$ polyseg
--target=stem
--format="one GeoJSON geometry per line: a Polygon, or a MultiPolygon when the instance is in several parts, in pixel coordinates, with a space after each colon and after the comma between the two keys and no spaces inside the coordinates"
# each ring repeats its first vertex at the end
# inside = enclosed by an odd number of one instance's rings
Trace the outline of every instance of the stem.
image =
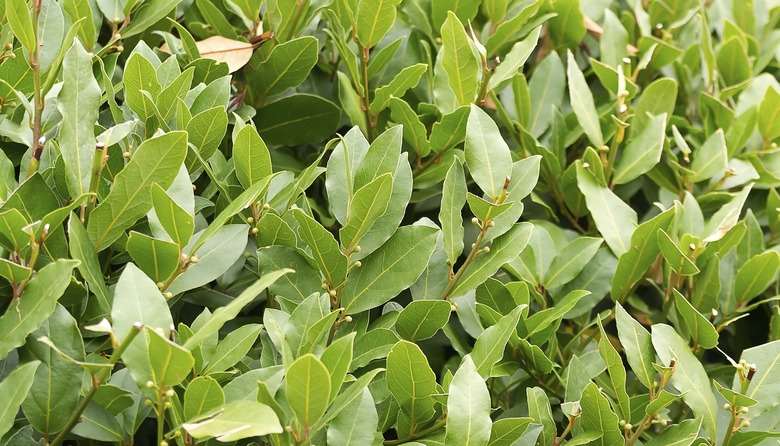
{"type": "Polygon", "coordinates": [[[360,46],[361,60],[361,74],[363,85],[362,106],[365,115],[366,123],[367,138],[371,143],[373,140],[373,135],[374,123],[371,116],[370,108],[369,87],[368,72],[369,52],[369,48],[360,46]]]}
{"type": "Polygon", "coordinates": [[[488,227],[489,221],[484,221],[480,228],[480,232],[468,256],[461,267],[460,267],[455,275],[449,279],[447,285],[439,297],[440,300],[449,300],[449,295],[452,291],[460,278],[464,273],[470,264],[474,261],[481,249],[480,245],[487,231],[488,227]]]}
{"type": "Polygon", "coordinates": [[[92,175],[89,188],[90,195],[86,207],[86,215],[89,215],[95,206],[97,198],[97,193],[103,168],[104,168],[106,159],[106,149],[104,143],[97,143],[92,168],[92,175]]]}
{"type": "Polygon", "coordinates": [[[27,172],[27,177],[31,176],[38,170],[43,144],[40,140],[41,136],[42,115],[44,107],[44,102],[41,85],[40,54],[38,39],[38,21],[41,9],[42,0],[35,0],[33,8],[33,32],[35,39],[35,47],[30,56],[30,65],[33,73],[34,91],[34,113],[32,127],[32,157],[27,172]]]}
{"type": "Polygon", "coordinates": [[[101,382],[106,379],[112,370],[114,365],[118,362],[122,354],[130,344],[141,331],[143,327],[140,323],[136,323],[131,328],[125,338],[113,352],[109,359],[109,363],[113,367],[106,367],[101,369],[97,374],[93,375],[93,380],[92,387],[85,397],[81,401],[75,412],[71,416],[63,429],[55,438],[49,446],[59,446],[80,420],[82,414],[99,387],[101,382]]]}
{"type": "Polygon", "coordinates": [[[428,428],[422,430],[418,432],[413,433],[409,435],[405,438],[393,440],[385,440],[383,443],[384,445],[389,446],[398,445],[421,438],[428,435],[445,426],[446,422],[446,417],[444,417],[428,428]]]}
{"type": "Polygon", "coordinates": [[[736,411],[736,407],[731,407],[731,415],[727,429],[725,433],[723,442],[721,446],[729,446],[731,440],[735,430],[734,428],[737,417],[736,411]]]}
{"type": "Polygon", "coordinates": [[[297,26],[303,11],[304,0],[296,0],[296,9],[290,29],[287,35],[286,40],[290,40],[294,37],[297,26]]]}
{"type": "MultiPolygon", "coordinates": [[[[605,168],[605,177],[607,182],[609,182],[611,177],[619,145],[621,144],[624,138],[625,134],[625,128],[621,125],[618,129],[610,147],[608,157],[607,164],[605,168]]],[[[611,185],[614,187],[614,184],[611,185]]]]}
{"type": "Polygon", "coordinates": [[[157,415],[157,445],[161,445],[164,439],[165,401],[164,386],[160,386],[158,390],[157,415]]]}
{"type": "Polygon", "coordinates": [[[572,417],[569,421],[568,425],[567,426],[561,435],[553,440],[553,446],[558,446],[563,442],[566,437],[571,431],[577,419],[576,417],[572,417]]]}

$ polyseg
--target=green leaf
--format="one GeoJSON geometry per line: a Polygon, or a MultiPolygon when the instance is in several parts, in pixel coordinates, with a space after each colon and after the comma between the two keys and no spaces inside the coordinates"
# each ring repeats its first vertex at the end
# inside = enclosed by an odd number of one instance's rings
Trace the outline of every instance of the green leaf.
{"type": "Polygon", "coordinates": [[[388,105],[391,111],[391,117],[393,121],[403,125],[404,135],[404,141],[413,148],[418,157],[425,157],[430,153],[431,147],[428,138],[426,129],[420,120],[420,118],[406,101],[394,97],[390,97],[388,105]]]}
{"type": "Polygon", "coordinates": [[[187,386],[184,396],[184,402],[183,406],[184,416],[188,420],[210,411],[215,408],[224,404],[225,400],[224,392],[217,381],[214,378],[206,376],[199,376],[191,381],[187,386]]]}
{"type": "MultiPolygon", "coordinates": [[[[556,429],[551,410],[551,405],[548,397],[544,390],[538,387],[528,387],[526,390],[526,400],[528,401],[529,415],[535,423],[542,425],[542,430],[539,443],[544,445],[552,443],[556,435],[556,429]]],[[[530,444],[535,444],[535,440],[530,444]]]]}
{"type": "Polygon", "coordinates": [[[637,378],[645,387],[650,388],[655,380],[655,370],[653,366],[654,357],[652,351],[653,344],[651,334],[643,327],[618,303],[615,310],[618,333],[619,338],[626,355],[627,361],[637,378]]]}
{"type": "Polygon", "coordinates": [[[488,82],[487,91],[500,91],[505,84],[517,75],[518,71],[521,71],[528,58],[536,47],[541,31],[541,26],[536,28],[524,39],[514,44],[511,50],[502,58],[501,62],[495,69],[488,82]]]}
{"type": "Polygon", "coordinates": [[[510,202],[506,202],[501,204],[495,204],[490,202],[471,193],[468,193],[466,198],[473,215],[483,222],[489,221],[493,220],[502,215],[507,211],[513,208],[514,203],[510,202]]]}
{"type": "Polygon", "coordinates": [[[148,338],[148,344],[149,360],[151,365],[152,379],[159,387],[173,386],[182,382],[190,373],[194,365],[194,359],[189,350],[170,341],[149,327],[145,327],[145,331],[148,338]]]}
{"type": "Polygon", "coordinates": [[[12,350],[24,344],[26,336],[40,327],[43,322],[55,311],[58,301],[70,283],[71,271],[80,264],[77,260],[59,259],[42,268],[30,279],[23,292],[16,301],[0,319],[0,359],[5,359],[12,350]]]}
{"type": "Polygon", "coordinates": [[[0,398],[4,403],[0,409],[0,435],[4,435],[13,427],[14,421],[19,409],[31,388],[37,370],[41,363],[38,361],[33,361],[17,367],[0,382],[0,398]]]}
{"type": "Polygon", "coordinates": [[[447,401],[447,430],[446,445],[486,446],[491,436],[492,421],[490,417],[491,407],[491,397],[483,378],[478,372],[475,365],[470,356],[467,355],[455,374],[449,386],[449,395],[447,401]]]}
{"type": "Polygon", "coordinates": [[[115,178],[113,188],[106,198],[95,208],[90,217],[87,229],[90,239],[98,251],[104,250],[121,237],[125,229],[132,225],[152,208],[151,187],[155,183],[166,189],[172,184],[184,159],[187,148],[187,133],[182,131],[175,131],[147,140],[136,149],[131,160],[115,178]]]}
{"type": "MultiPolygon", "coordinates": [[[[780,383],[780,376],[777,372],[777,367],[780,367],[780,341],[774,341],[744,350],[740,358],[750,364],[756,364],[756,372],[743,395],[755,399],[759,402],[750,408],[751,417],[757,417],[775,407],[780,402],[777,393],[773,391],[780,383]]],[[[739,377],[735,375],[732,390],[741,391],[741,383],[739,377]]]]}
{"type": "Polygon", "coordinates": [[[228,304],[215,310],[211,316],[198,329],[194,329],[194,335],[184,343],[184,347],[192,350],[203,343],[207,339],[214,335],[216,335],[225,323],[235,318],[243,308],[255,299],[261,292],[267,288],[282,276],[292,272],[292,270],[286,269],[279,270],[264,274],[261,278],[249,286],[237,297],[228,304]]]}
{"type": "Polygon", "coordinates": [[[583,130],[594,147],[598,149],[604,146],[604,140],[599,121],[599,116],[594,103],[593,97],[584,76],[578,66],[573,54],[569,51],[568,56],[567,76],[572,108],[583,130]]]}
{"type": "Polygon", "coordinates": [[[93,244],[89,239],[87,232],[80,220],[76,215],[72,213],[68,223],[69,245],[70,251],[72,258],[79,261],[78,270],[87,282],[91,291],[97,296],[101,310],[107,314],[110,312],[111,306],[105,280],[102,274],[98,257],[93,244]]]}
{"type": "Polygon", "coordinates": [[[616,409],[620,418],[624,420],[631,420],[631,410],[630,399],[626,389],[626,371],[621,357],[610,341],[601,323],[600,319],[597,319],[601,336],[598,345],[598,350],[600,355],[606,364],[612,390],[616,397],[616,409]]]}
{"type": "Polygon", "coordinates": [[[663,229],[659,229],[657,237],[659,247],[668,265],[677,273],[684,276],[689,276],[699,274],[699,269],[695,264],[682,250],[677,244],[663,229]]]}
{"type": "Polygon", "coordinates": [[[490,378],[493,367],[500,361],[503,356],[505,347],[511,336],[515,332],[523,310],[524,306],[518,306],[510,313],[502,318],[494,325],[485,330],[476,340],[474,347],[469,355],[472,359],[476,367],[477,372],[485,379],[490,378]]]}
{"type": "Polygon", "coordinates": [[[311,36],[306,36],[282,43],[274,47],[266,60],[257,65],[251,80],[251,84],[254,95],[261,101],[270,96],[282,93],[288,89],[300,85],[308,76],[311,70],[317,62],[319,46],[317,39],[311,36]]]}
{"type": "Polygon", "coordinates": [[[36,36],[34,31],[31,13],[26,0],[5,0],[5,15],[13,33],[28,53],[32,53],[36,47],[36,36]]]}
{"type": "Polygon", "coordinates": [[[435,376],[429,365],[426,357],[417,345],[406,341],[399,341],[392,349],[387,357],[387,368],[386,377],[388,389],[403,412],[411,418],[412,423],[418,425],[429,421],[435,414],[436,401],[432,395],[437,392],[437,385],[435,376]]]}
{"type": "Polygon", "coordinates": [[[101,92],[92,70],[92,58],[81,45],[80,41],[75,41],[64,57],[62,64],[63,78],[63,86],[58,99],[58,108],[63,117],[62,126],[60,131],[59,142],[65,169],[68,190],[73,198],[81,196],[89,190],[93,174],[92,169],[96,141],[94,133],[94,127],[98,117],[98,109],[101,103],[101,92]]]}
{"type": "Polygon", "coordinates": [[[295,219],[299,224],[298,233],[302,240],[308,245],[312,252],[315,261],[324,275],[326,280],[330,287],[334,289],[343,282],[347,274],[347,257],[340,251],[339,246],[332,234],[310,216],[300,210],[294,210],[293,215],[295,219]]]}
{"type": "Polygon", "coordinates": [[[448,323],[452,308],[451,304],[445,301],[437,300],[420,300],[411,302],[399,315],[395,323],[395,328],[398,333],[403,339],[414,342],[427,339],[432,337],[448,323]]]}
{"type": "Polygon", "coordinates": [[[586,431],[591,431],[600,432],[602,435],[599,439],[591,443],[604,446],[620,445],[624,445],[624,439],[618,424],[618,417],[612,410],[608,399],[601,392],[596,384],[590,382],[583,391],[580,403],[582,410],[582,414],[580,418],[580,427],[586,431]]]}
{"type": "Polygon", "coordinates": [[[135,52],[128,60],[125,66],[123,81],[126,101],[131,110],[144,121],[155,114],[155,103],[153,99],[159,96],[162,91],[162,87],[158,81],[154,65],[140,53],[135,52]],[[143,94],[144,90],[149,96],[143,94]]]}
{"type": "MultiPolygon", "coordinates": [[[[162,330],[166,333],[174,325],[167,303],[154,282],[132,263],[128,263],[121,275],[116,286],[111,315],[113,322],[113,332],[117,339],[121,340],[126,336],[134,325],[139,323],[152,330],[162,330]]],[[[141,383],[152,380],[159,371],[154,370],[158,358],[150,358],[151,335],[148,331],[144,331],[127,347],[122,356],[136,382],[141,383]]],[[[155,347],[162,347],[161,352],[167,352],[168,348],[155,341],[155,347]]]]}
{"type": "Polygon", "coordinates": [[[327,438],[328,444],[335,444],[347,446],[359,446],[368,444],[372,444],[375,438],[377,425],[379,420],[376,405],[369,389],[363,389],[362,395],[353,401],[342,410],[333,420],[328,427],[327,434],[327,438]]]}
{"type": "Polygon", "coordinates": [[[604,10],[604,19],[603,32],[600,43],[601,57],[601,61],[613,68],[620,69],[623,63],[623,58],[627,56],[628,33],[616,15],[610,9],[604,10]]]}
{"type": "Polygon", "coordinates": [[[427,70],[427,64],[420,63],[406,67],[397,74],[390,83],[376,89],[374,94],[374,98],[370,105],[370,111],[372,115],[376,115],[387,107],[393,97],[402,97],[406,91],[415,87],[427,70]]]}
{"type": "Polygon", "coordinates": [[[552,5],[552,11],[558,15],[549,20],[549,31],[556,48],[573,48],[580,44],[585,36],[587,30],[585,26],[583,13],[581,9],[579,0],[556,0],[552,5]]]}
{"type": "Polygon", "coordinates": [[[440,121],[433,124],[430,135],[430,141],[432,150],[437,153],[442,153],[446,150],[455,146],[465,140],[468,119],[470,114],[470,106],[462,106],[450,113],[444,115],[440,121]]]}
{"type": "Polygon", "coordinates": [[[325,349],[320,359],[328,370],[331,377],[331,389],[329,401],[333,401],[337,397],[346,377],[350,365],[353,357],[353,349],[355,336],[354,332],[347,335],[336,340],[325,349]]]}
{"type": "Polygon", "coordinates": [[[490,246],[490,252],[480,254],[467,268],[449,294],[450,298],[461,296],[474,289],[484,282],[500,268],[511,260],[517,257],[527,244],[532,232],[533,225],[529,223],[517,223],[506,233],[496,238],[490,246]]]}
{"type": "Polygon", "coordinates": [[[455,265],[458,258],[463,253],[464,241],[463,243],[464,234],[462,210],[467,198],[467,189],[465,176],[460,160],[456,158],[453,161],[448,171],[443,184],[442,199],[439,214],[439,220],[442,231],[445,251],[450,265],[455,265]]]}
{"type": "Polygon", "coordinates": [[[698,312],[688,300],[680,293],[675,288],[674,293],[675,308],[682,318],[689,332],[695,343],[705,349],[710,349],[715,347],[718,343],[718,333],[713,325],[705,316],[698,312]]]}
{"type": "MultiPolygon", "coordinates": [[[[702,424],[702,419],[690,419],[682,421],[680,424],[673,425],[666,428],[656,437],[645,444],[648,446],[688,446],[692,444],[697,437],[702,424]]],[[[732,442],[731,444],[736,444],[732,442]]]]}
{"type": "Polygon", "coordinates": [[[773,141],[780,136],[780,126],[777,118],[780,113],[780,94],[775,87],[768,87],[759,108],[758,123],[760,133],[763,137],[765,141],[773,141]]]}
{"type": "Polygon", "coordinates": [[[42,366],[35,371],[35,379],[22,408],[26,417],[37,431],[52,434],[61,430],[66,424],[71,414],[77,407],[80,397],[80,387],[83,379],[84,371],[80,366],[62,358],[49,346],[36,340],[41,337],[56,338],[60,351],[77,360],[84,361],[84,345],[76,321],[63,306],[58,305],[53,314],[34,332],[30,334],[26,347],[27,355],[41,362],[42,366]]]}
{"type": "Polygon", "coordinates": [[[750,79],[752,75],[751,63],[748,57],[747,51],[742,40],[737,37],[734,37],[727,40],[724,38],[725,42],[720,48],[717,54],[717,61],[718,71],[726,85],[735,85],[750,79]]]}
{"type": "Polygon", "coordinates": [[[240,183],[246,188],[263,180],[271,176],[273,173],[270,154],[267,147],[253,126],[247,125],[239,131],[234,141],[233,148],[233,158],[236,170],[236,175],[240,183]]]}
{"type": "Polygon", "coordinates": [[[134,15],[126,28],[121,32],[124,39],[143,32],[156,23],[168,15],[179,4],[180,0],[155,0],[140,2],[129,0],[123,11],[127,16],[130,12],[127,7],[129,4],[137,5],[133,10],[134,15]]]}
{"type": "Polygon", "coordinates": [[[153,184],[151,190],[152,203],[158,220],[169,237],[180,247],[184,247],[189,243],[194,231],[194,217],[177,203],[171,196],[166,193],[164,189],[157,184],[153,184]]]}
{"type": "Polygon", "coordinates": [[[402,0],[377,0],[375,1],[362,1],[358,4],[355,16],[355,26],[357,41],[365,48],[371,48],[379,42],[391,28],[395,20],[396,14],[396,9],[402,0]]]}
{"type": "Polygon", "coordinates": [[[349,205],[346,224],[339,232],[341,244],[349,252],[353,251],[365,234],[369,232],[378,219],[385,213],[391,197],[393,186],[393,179],[391,174],[387,173],[376,178],[356,191],[349,205]]]}
{"type": "Polygon", "coordinates": [[[230,442],[242,439],[263,435],[282,433],[284,431],[277,416],[269,406],[250,400],[236,400],[223,405],[197,418],[190,420],[181,426],[192,436],[199,439],[213,437],[222,442],[230,442]]]}
{"type": "Polygon", "coordinates": [[[734,285],[737,304],[745,304],[762,293],[775,281],[778,271],[780,271],[780,253],[770,250],[751,258],[740,267],[737,273],[734,285]]]}
{"type": "Polygon", "coordinates": [[[674,373],[671,377],[670,382],[675,388],[685,393],[682,397],[685,402],[692,410],[695,416],[702,418],[702,428],[712,439],[716,438],[717,403],[711,389],[709,379],[702,365],[696,356],[692,353],[687,344],[675,331],[672,327],[664,324],[655,324],[652,328],[652,342],[659,357],[664,365],[669,365],[672,359],[676,359],[676,368],[674,373]]]}
{"type": "Polygon", "coordinates": [[[507,417],[495,421],[492,426],[490,440],[488,444],[491,446],[511,446],[524,434],[534,419],[527,417],[519,418],[507,417]]]}
{"type": "Polygon", "coordinates": [[[322,141],[332,135],[339,126],[341,111],[335,104],[321,97],[307,94],[294,94],[267,105],[257,110],[257,114],[254,119],[257,124],[257,130],[265,142],[271,145],[282,145],[291,146],[304,143],[313,143],[322,141]]]}
{"type": "MultiPolygon", "coordinates": [[[[193,145],[203,159],[209,159],[214,153],[225,135],[228,122],[227,114],[224,107],[218,106],[203,111],[194,115],[185,126],[189,137],[189,143],[193,145]]],[[[188,166],[195,163],[188,158],[188,166]]]]}
{"type": "Polygon", "coordinates": [[[523,338],[527,338],[535,334],[549,329],[549,327],[556,327],[560,324],[560,320],[570,311],[574,308],[579,301],[591,293],[585,290],[574,290],[561,299],[556,306],[538,312],[526,319],[525,325],[528,332],[523,338]]]}
{"type": "Polygon", "coordinates": [[[660,249],[657,242],[659,229],[668,230],[675,214],[675,208],[673,207],[637,227],[631,237],[631,248],[620,257],[616,270],[612,279],[611,293],[613,300],[623,302],[660,254],[660,249]]]}
{"type": "Polygon", "coordinates": [[[639,133],[651,122],[654,117],[666,114],[667,122],[672,118],[676,101],[678,89],[677,82],[671,78],[660,78],[645,87],[641,97],[637,103],[634,112],[634,118],[631,125],[633,134],[635,132],[639,133]]]}
{"type": "Polygon", "coordinates": [[[734,407],[751,407],[757,404],[759,402],[752,398],[746,396],[738,392],[733,391],[727,388],[726,388],[717,381],[713,379],[713,383],[716,389],[721,395],[727,401],[734,407]]]}
{"type": "Polygon", "coordinates": [[[722,129],[719,129],[703,143],[701,147],[694,151],[694,157],[689,169],[695,173],[690,177],[692,181],[697,182],[709,179],[722,173],[727,167],[728,159],[727,148],[724,134],[722,129]]]}
{"type": "Polygon", "coordinates": [[[563,100],[566,86],[565,69],[561,60],[556,52],[552,52],[537,67],[529,83],[530,107],[531,112],[528,124],[528,130],[536,137],[541,136],[550,125],[553,119],[553,107],[559,107],[563,100]]]}
{"type": "Polygon", "coordinates": [[[554,289],[563,285],[574,279],[593,258],[604,240],[599,238],[589,237],[579,237],[569,244],[555,256],[545,274],[544,284],[547,289],[554,289]]]}
{"type": "Polygon", "coordinates": [[[131,231],[126,247],[128,253],[139,267],[143,271],[156,283],[163,282],[168,279],[179,266],[180,256],[180,249],[177,244],[153,238],[135,231],[131,231]]]}
{"type": "Polygon", "coordinates": [[[620,160],[615,167],[615,172],[612,180],[613,184],[625,184],[637,178],[653,169],[660,161],[665,139],[666,123],[666,115],[654,116],[637,136],[631,139],[623,152],[620,160]]]}
{"type": "Polygon", "coordinates": [[[216,349],[209,359],[207,364],[203,371],[203,375],[209,375],[227,370],[245,357],[254,344],[261,331],[262,326],[258,324],[241,325],[241,327],[231,332],[217,345],[216,349]]]}
{"type": "Polygon", "coordinates": [[[463,106],[471,104],[475,99],[478,87],[479,63],[474,53],[463,25],[458,18],[452,11],[448,11],[446,20],[441,27],[442,45],[442,53],[441,60],[442,66],[447,75],[449,85],[454,93],[459,105],[463,106]]]}
{"type": "Polygon", "coordinates": [[[637,213],[609,189],[599,184],[592,174],[583,167],[582,163],[577,163],[577,183],[580,190],[585,197],[587,207],[599,231],[607,244],[617,257],[628,251],[631,245],[631,237],[637,222],[637,213]]]}
{"type": "Polygon", "coordinates": [[[247,239],[248,226],[244,224],[225,225],[211,237],[196,251],[190,246],[186,247],[185,251],[193,255],[197,252],[198,263],[189,263],[184,272],[177,276],[168,286],[167,291],[175,295],[204,285],[218,278],[230,268],[241,256],[245,251],[247,239]]]}
{"type": "Polygon", "coordinates": [[[342,296],[342,304],[345,313],[353,314],[373,308],[383,304],[413,284],[420,276],[427,265],[435,247],[438,229],[420,225],[401,227],[382,247],[364,259],[361,266],[350,273],[345,283],[342,296]]]}
{"type": "Polygon", "coordinates": [[[286,375],[286,393],[290,406],[302,428],[306,431],[322,417],[328,407],[331,387],[330,374],[320,360],[312,354],[307,354],[296,360],[289,368],[286,375]]]}
{"type": "Polygon", "coordinates": [[[499,197],[510,177],[512,169],[511,155],[508,146],[504,141],[494,121],[479,107],[472,105],[468,120],[465,143],[465,151],[466,163],[473,179],[488,196],[495,200],[499,197]]]}

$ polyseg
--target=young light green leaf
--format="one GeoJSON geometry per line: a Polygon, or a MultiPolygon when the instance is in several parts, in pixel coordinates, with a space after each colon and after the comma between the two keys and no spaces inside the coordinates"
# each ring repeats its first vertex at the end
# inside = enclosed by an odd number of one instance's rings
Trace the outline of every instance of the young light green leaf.
{"type": "Polygon", "coordinates": [[[437,385],[435,376],[429,365],[426,357],[420,348],[415,344],[405,341],[400,341],[392,349],[387,357],[387,369],[386,376],[388,388],[403,412],[410,417],[413,417],[412,422],[416,424],[427,422],[434,416],[436,403],[433,396],[437,391],[437,385]]]}
{"type": "Polygon", "coordinates": [[[222,442],[232,442],[241,439],[264,435],[280,433],[284,432],[277,416],[271,407],[255,401],[247,400],[236,400],[221,406],[197,418],[184,423],[182,427],[192,436],[199,439],[212,437],[222,442]]]}
{"type": "Polygon", "coordinates": [[[479,107],[472,105],[468,119],[465,143],[465,152],[466,164],[473,179],[485,193],[494,200],[498,199],[504,189],[509,182],[512,170],[511,154],[494,121],[479,107]]]}
{"type": "Polygon", "coordinates": [[[598,324],[601,337],[598,344],[598,350],[600,355],[606,364],[612,390],[616,397],[616,409],[621,420],[631,420],[631,410],[630,399],[626,389],[626,371],[621,357],[609,339],[601,323],[601,319],[597,319],[598,324]]]}
{"type": "Polygon", "coordinates": [[[209,359],[207,364],[202,373],[205,375],[209,375],[227,370],[243,358],[247,354],[254,344],[262,328],[261,324],[249,324],[244,325],[228,334],[217,346],[213,354],[209,359]]]}
{"type": "Polygon", "coordinates": [[[510,313],[502,318],[494,325],[485,330],[477,339],[473,349],[469,355],[472,359],[475,365],[477,372],[485,379],[490,378],[493,367],[502,359],[505,347],[511,336],[515,332],[523,310],[524,306],[518,306],[510,313]]]}
{"type": "Polygon", "coordinates": [[[600,185],[590,172],[583,167],[582,163],[577,163],[577,183],[581,192],[585,197],[587,207],[593,218],[599,231],[607,244],[616,256],[619,257],[628,250],[631,245],[631,237],[637,222],[637,213],[608,188],[600,185]]]}
{"type": "Polygon", "coordinates": [[[183,410],[185,419],[192,419],[224,404],[225,400],[224,392],[217,381],[214,378],[206,376],[199,376],[191,381],[187,386],[184,396],[183,410]]]}
{"type": "Polygon", "coordinates": [[[76,39],[62,61],[63,86],[58,99],[58,108],[63,117],[59,140],[66,176],[66,180],[71,197],[76,198],[88,191],[92,180],[92,167],[96,142],[94,128],[98,115],[98,109],[101,102],[101,90],[93,75],[92,58],[80,44],[76,39]]]}
{"type": "Polygon", "coordinates": [[[441,27],[442,45],[442,51],[441,62],[448,79],[449,85],[456,97],[459,105],[463,106],[471,104],[475,99],[478,87],[479,63],[474,53],[463,25],[458,18],[452,11],[448,11],[446,20],[441,27]]]}
{"type": "Polygon", "coordinates": [[[346,446],[359,446],[370,444],[375,440],[376,434],[376,429],[379,421],[376,404],[369,390],[363,389],[362,395],[354,400],[341,411],[328,426],[327,435],[328,444],[336,444],[346,446]]]}
{"type": "Polygon", "coordinates": [[[601,392],[595,383],[591,382],[584,388],[580,404],[582,408],[582,414],[580,420],[580,427],[586,431],[594,431],[603,434],[599,439],[592,443],[603,446],[618,446],[624,444],[624,439],[618,424],[618,417],[612,410],[608,399],[601,392]]]}
{"type": "Polygon", "coordinates": [[[501,62],[495,69],[487,84],[487,91],[500,91],[505,84],[517,75],[536,46],[541,32],[541,26],[536,28],[525,38],[515,44],[507,55],[503,57],[501,62]]]}
{"type": "Polygon", "coordinates": [[[692,163],[689,169],[695,173],[691,177],[692,182],[697,182],[709,179],[722,173],[727,168],[728,160],[727,147],[723,130],[719,129],[706,140],[699,149],[695,150],[692,163]]]}
{"type": "MultiPolygon", "coordinates": [[[[540,444],[551,444],[556,437],[556,429],[551,410],[551,405],[548,397],[546,393],[542,388],[536,387],[528,387],[526,390],[526,400],[528,401],[529,415],[535,423],[539,424],[543,427],[540,436],[540,444]]],[[[536,444],[536,437],[530,444],[536,444]]]]}
{"type": "Polygon", "coordinates": [[[366,49],[373,47],[385,36],[392,26],[395,20],[396,14],[396,8],[402,0],[375,0],[377,1],[359,2],[355,16],[355,26],[357,37],[357,41],[366,49]]]}
{"type": "Polygon", "coordinates": [[[672,327],[664,324],[655,324],[652,328],[652,342],[659,357],[664,365],[669,365],[673,359],[676,363],[676,369],[670,380],[671,384],[680,391],[686,393],[681,397],[691,409],[695,415],[702,418],[702,428],[712,439],[716,438],[716,424],[718,406],[711,388],[709,379],[700,361],[691,351],[686,342],[677,333],[672,327]]]}
{"type": "Polygon", "coordinates": [[[173,386],[178,384],[188,377],[194,365],[194,359],[190,351],[185,348],[174,343],[161,335],[155,330],[146,326],[144,330],[147,336],[148,344],[149,362],[151,366],[152,376],[152,381],[160,387],[173,386]]]}
{"type": "Polygon", "coordinates": [[[239,131],[235,139],[233,147],[233,158],[235,165],[236,175],[240,183],[247,188],[271,176],[273,172],[272,167],[270,154],[267,147],[253,126],[247,125],[239,131]]]}
{"type": "Polygon", "coordinates": [[[654,359],[652,347],[653,347],[651,334],[646,330],[618,303],[615,310],[618,333],[619,338],[625,351],[627,360],[630,366],[637,378],[645,387],[650,388],[655,380],[655,370],[653,366],[654,359]]]}
{"type": "Polygon", "coordinates": [[[391,197],[393,186],[393,179],[391,173],[386,173],[373,180],[356,191],[350,205],[348,212],[346,224],[339,232],[341,243],[349,253],[356,248],[362,238],[385,212],[391,197]]]}
{"type": "Polygon", "coordinates": [[[157,184],[153,184],[151,188],[151,194],[153,206],[158,220],[165,231],[178,246],[182,248],[188,244],[194,232],[194,217],[182,207],[157,184]]]}
{"type": "Polygon", "coordinates": [[[398,333],[403,339],[414,342],[430,338],[446,325],[452,311],[452,305],[446,301],[438,300],[418,300],[412,302],[399,314],[395,324],[395,328],[398,333]]]}
{"type": "Polygon", "coordinates": [[[330,287],[334,289],[342,283],[346,277],[347,273],[347,258],[340,250],[338,244],[332,234],[310,216],[300,210],[293,210],[294,219],[299,223],[298,233],[302,240],[308,245],[311,250],[315,261],[324,275],[330,287]]]}
{"type": "Polygon", "coordinates": [[[599,150],[604,144],[604,140],[599,121],[599,116],[595,106],[592,94],[582,72],[579,68],[576,60],[573,54],[569,50],[568,55],[568,61],[567,72],[569,92],[571,100],[572,108],[583,130],[594,147],[599,150]]]}
{"type": "Polygon", "coordinates": [[[446,444],[461,446],[486,446],[491,436],[492,421],[490,417],[491,407],[491,398],[484,380],[480,375],[471,357],[467,355],[456,372],[449,386],[449,396],[447,400],[447,409],[446,444]]]}
{"type": "Polygon", "coordinates": [[[306,354],[295,361],[289,368],[286,375],[286,394],[292,410],[301,426],[307,430],[323,416],[329,404],[331,382],[329,372],[318,358],[311,354],[306,354]]]}
{"type": "Polygon", "coordinates": [[[106,314],[110,314],[111,306],[108,291],[104,278],[101,271],[98,257],[94,246],[90,240],[86,230],[76,214],[71,214],[68,223],[69,247],[72,258],[79,261],[78,270],[87,282],[90,289],[98,299],[98,303],[102,311],[106,314]]]}
{"type": "Polygon", "coordinates": [[[139,267],[145,273],[156,283],[166,281],[173,273],[178,268],[180,260],[180,249],[178,245],[174,243],[154,238],[135,231],[131,231],[126,246],[128,253],[139,267]]]}
{"type": "Polygon", "coordinates": [[[689,276],[694,275],[699,273],[699,269],[695,264],[682,250],[677,244],[663,229],[659,229],[657,236],[659,247],[664,258],[671,268],[680,275],[689,276]]]}
{"type": "Polygon", "coordinates": [[[462,253],[464,245],[463,239],[464,235],[462,209],[466,201],[467,195],[467,191],[465,175],[460,160],[456,158],[448,171],[443,184],[442,199],[441,206],[439,212],[439,219],[442,230],[444,246],[450,265],[454,265],[458,258],[462,253]]]}
{"type": "Polygon", "coordinates": [[[37,40],[34,30],[31,12],[26,0],[5,0],[5,15],[13,33],[28,53],[32,53],[35,49],[37,40]]]}

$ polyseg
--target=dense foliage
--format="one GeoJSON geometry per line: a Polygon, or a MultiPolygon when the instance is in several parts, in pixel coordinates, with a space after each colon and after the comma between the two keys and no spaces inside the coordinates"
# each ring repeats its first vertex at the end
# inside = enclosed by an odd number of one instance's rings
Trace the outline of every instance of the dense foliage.
{"type": "Polygon", "coordinates": [[[0,445],[122,444],[419,445],[772,445],[780,435],[780,193],[780,83],[780,4],[774,0],[0,0],[0,369],[0,445]]]}

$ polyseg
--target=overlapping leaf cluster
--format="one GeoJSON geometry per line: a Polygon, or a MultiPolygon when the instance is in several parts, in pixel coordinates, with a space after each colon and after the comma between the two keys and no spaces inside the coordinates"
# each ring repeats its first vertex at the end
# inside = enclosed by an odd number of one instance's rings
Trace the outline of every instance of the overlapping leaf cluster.
{"type": "Polygon", "coordinates": [[[554,0],[0,0],[0,357],[0,445],[122,444],[421,445],[771,445],[780,434],[780,306],[777,301],[780,260],[780,82],[780,6],[773,1],[554,0]]]}

